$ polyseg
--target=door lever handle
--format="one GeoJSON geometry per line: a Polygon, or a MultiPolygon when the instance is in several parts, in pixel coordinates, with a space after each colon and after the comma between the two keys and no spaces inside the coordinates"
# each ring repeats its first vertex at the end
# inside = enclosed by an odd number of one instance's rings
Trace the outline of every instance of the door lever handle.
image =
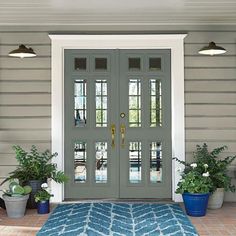
{"type": "Polygon", "coordinates": [[[125,133],[126,129],[125,124],[121,124],[120,126],[121,138],[121,148],[124,148],[125,146],[125,133]]]}
{"type": "Polygon", "coordinates": [[[115,124],[112,124],[110,129],[111,131],[111,136],[112,140],[111,144],[112,148],[115,148],[115,133],[116,129],[115,124]]]}

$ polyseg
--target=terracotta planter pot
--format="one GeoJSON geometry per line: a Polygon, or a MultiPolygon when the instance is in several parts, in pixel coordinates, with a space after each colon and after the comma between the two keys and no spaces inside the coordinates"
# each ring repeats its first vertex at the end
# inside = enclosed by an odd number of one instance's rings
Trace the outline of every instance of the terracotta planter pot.
{"type": "Polygon", "coordinates": [[[208,207],[210,209],[218,209],[222,207],[224,198],[224,188],[217,188],[216,191],[211,194],[209,198],[208,207]]]}

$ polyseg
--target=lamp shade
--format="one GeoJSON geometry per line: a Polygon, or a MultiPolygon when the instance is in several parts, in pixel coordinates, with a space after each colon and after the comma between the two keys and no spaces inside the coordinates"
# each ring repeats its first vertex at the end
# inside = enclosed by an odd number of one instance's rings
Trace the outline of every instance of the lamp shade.
{"type": "Polygon", "coordinates": [[[35,57],[36,55],[36,54],[33,50],[32,48],[27,48],[25,45],[21,44],[18,49],[16,49],[10,52],[8,55],[12,57],[18,57],[22,58],[29,57],[35,57]]]}
{"type": "Polygon", "coordinates": [[[198,53],[200,54],[209,55],[216,55],[225,53],[226,51],[223,47],[217,46],[214,42],[210,42],[208,46],[206,46],[201,49],[200,49],[198,53]]]}

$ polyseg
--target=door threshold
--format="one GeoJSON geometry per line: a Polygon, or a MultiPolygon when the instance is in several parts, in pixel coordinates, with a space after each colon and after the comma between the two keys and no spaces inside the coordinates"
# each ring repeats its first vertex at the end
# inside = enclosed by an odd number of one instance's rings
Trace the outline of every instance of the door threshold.
{"type": "Polygon", "coordinates": [[[91,199],[87,198],[81,199],[72,199],[68,198],[64,200],[63,203],[77,203],[94,202],[121,202],[128,203],[130,202],[135,203],[133,202],[142,203],[174,203],[174,202],[171,198],[157,199],[149,199],[131,198],[128,199],[124,198],[111,198],[91,199]]]}

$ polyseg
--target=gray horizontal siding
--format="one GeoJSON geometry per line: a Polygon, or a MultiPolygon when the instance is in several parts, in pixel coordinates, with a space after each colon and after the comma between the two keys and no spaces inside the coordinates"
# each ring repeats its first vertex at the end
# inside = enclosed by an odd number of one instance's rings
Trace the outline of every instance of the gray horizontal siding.
{"type": "Polygon", "coordinates": [[[8,173],[16,168],[17,164],[12,146],[15,145],[20,145],[28,150],[33,144],[38,146],[42,150],[49,149],[51,144],[51,67],[50,63],[51,59],[51,49],[50,40],[47,32],[0,32],[0,182],[8,173]],[[17,48],[21,42],[26,45],[32,47],[37,54],[37,58],[26,58],[24,59],[8,57],[9,51],[17,48]]]}
{"type": "Polygon", "coordinates": [[[196,80],[194,79],[201,80],[216,80],[221,79],[219,80],[230,79],[236,79],[236,68],[220,68],[214,67],[208,68],[210,67],[203,67],[198,66],[194,67],[185,67],[185,79],[188,80],[196,80]]]}
{"type": "MultiPolygon", "coordinates": [[[[43,150],[50,147],[51,139],[50,133],[51,125],[51,62],[51,51],[50,40],[47,32],[52,31],[63,30],[60,26],[48,27],[37,27],[37,30],[31,26],[27,28],[21,27],[1,27],[0,30],[0,179],[7,175],[8,172],[14,169],[17,164],[12,149],[12,145],[19,144],[25,148],[29,149],[32,144],[36,144],[39,148],[43,150]],[[8,57],[8,52],[18,47],[19,43],[23,43],[33,48],[39,57],[24,60],[8,57]]],[[[185,39],[185,59],[185,113],[186,135],[186,156],[188,160],[192,160],[192,154],[197,144],[207,143],[210,149],[224,145],[228,145],[228,150],[221,156],[233,155],[236,151],[236,31],[235,27],[212,26],[194,27],[163,27],[158,28],[162,33],[166,31],[175,33],[179,29],[181,33],[187,32],[188,36],[185,39]],[[214,41],[228,50],[226,54],[212,57],[198,54],[198,50],[209,43],[210,41],[214,41]]],[[[156,26],[148,26],[144,29],[140,26],[116,26],[112,27],[100,26],[81,26],[79,30],[78,27],[64,27],[64,31],[69,31],[74,32],[79,31],[110,31],[108,30],[127,32],[135,31],[140,32],[149,31],[153,33],[159,33],[156,26]]],[[[233,194],[227,194],[226,200],[236,200],[233,194]]],[[[231,170],[235,169],[236,163],[232,163],[231,170]]]]}
{"type": "MultiPolygon", "coordinates": [[[[236,154],[236,39],[236,32],[190,32],[185,40],[185,59],[185,105],[186,149],[186,157],[189,161],[193,160],[193,152],[196,148],[197,143],[201,145],[206,142],[211,150],[216,147],[227,145],[228,149],[220,157],[232,156],[236,154]],[[215,56],[207,56],[198,54],[198,50],[209,43],[210,41],[214,41],[227,50],[226,54],[215,56]]],[[[236,160],[229,169],[229,175],[235,178],[236,160]]],[[[235,197],[230,193],[226,193],[226,200],[231,201],[235,201],[235,197]]]]}
{"type": "MultiPolygon", "coordinates": [[[[37,68],[38,67],[31,69],[33,68],[24,68],[26,69],[18,68],[11,68],[9,69],[0,67],[0,80],[16,80],[23,81],[27,80],[38,81],[38,80],[42,81],[47,80],[47,81],[51,81],[51,70],[49,67],[41,69],[37,68]]],[[[0,47],[1,49],[1,45],[0,47]]]]}
{"type": "Polygon", "coordinates": [[[228,117],[235,116],[236,118],[236,103],[235,105],[233,104],[224,105],[220,104],[203,104],[199,105],[193,104],[187,104],[189,105],[185,105],[185,116],[191,117],[192,116],[198,116],[203,117],[201,116],[210,117],[228,117]]]}

